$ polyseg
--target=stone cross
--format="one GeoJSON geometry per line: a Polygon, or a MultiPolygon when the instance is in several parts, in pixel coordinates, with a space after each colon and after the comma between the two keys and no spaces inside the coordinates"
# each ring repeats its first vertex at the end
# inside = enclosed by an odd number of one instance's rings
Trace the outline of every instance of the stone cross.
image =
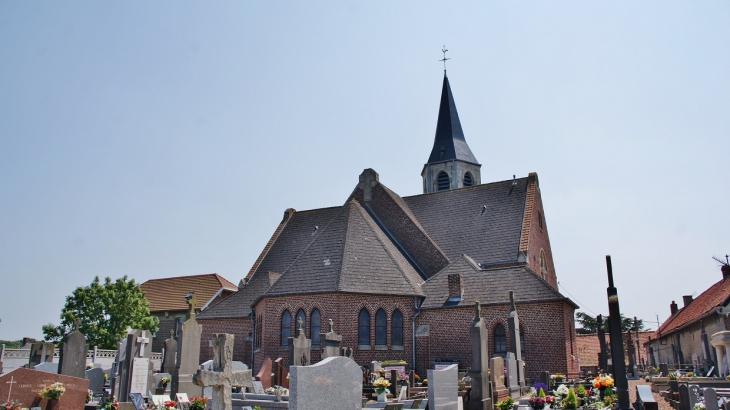
{"type": "Polygon", "coordinates": [[[6,382],[6,384],[10,384],[9,388],[8,397],[7,401],[10,402],[10,397],[13,385],[14,384],[18,382],[16,381],[14,381],[14,376],[15,375],[11,376],[11,381],[6,382]]]}
{"type": "Polygon", "coordinates": [[[299,333],[303,333],[304,332],[303,325],[303,321],[301,317],[300,316],[297,320],[297,321],[299,325],[299,333]]]}
{"type": "Polygon", "coordinates": [[[202,387],[213,387],[213,393],[212,410],[232,410],[232,406],[231,393],[232,387],[252,387],[252,379],[250,370],[240,371],[232,371],[232,361],[233,353],[234,335],[230,334],[214,334],[213,343],[214,352],[213,371],[202,370],[198,370],[194,377],[195,384],[202,387]]]}
{"type": "Polygon", "coordinates": [[[329,319],[329,324],[330,330],[328,331],[333,332],[334,332],[334,331],[333,327],[334,323],[332,319],[329,319]]]}
{"type": "Polygon", "coordinates": [[[196,299],[194,295],[191,295],[187,300],[188,306],[188,310],[186,320],[196,316],[195,311],[196,299]]]}
{"type": "Polygon", "coordinates": [[[144,357],[145,345],[149,343],[149,338],[146,337],[146,331],[143,330],[141,334],[136,340],[139,345],[139,350],[138,357],[144,357]]]}

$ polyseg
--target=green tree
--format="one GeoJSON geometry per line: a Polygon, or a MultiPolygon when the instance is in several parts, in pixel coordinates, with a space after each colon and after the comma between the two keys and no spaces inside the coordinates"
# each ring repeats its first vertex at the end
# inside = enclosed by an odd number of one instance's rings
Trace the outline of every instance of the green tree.
{"type": "Polygon", "coordinates": [[[112,282],[111,278],[107,277],[102,285],[97,275],[89,286],[76,288],[71,295],[66,297],[66,302],[60,316],[61,322],[59,326],[48,324],[42,327],[45,339],[51,341],[59,341],[68,333],[73,330],[75,318],[80,320],[80,331],[86,335],[87,343],[91,346],[97,346],[103,349],[116,349],[116,344],[127,332],[128,328],[147,330],[153,332],[158,331],[159,319],[151,315],[149,309],[149,304],[139,286],[134,280],[128,280],[127,275],[112,282]]]}
{"type": "MultiPolygon", "coordinates": [[[[586,334],[597,333],[597,321],[596,317],[591,316],[583,312],[575,312],[576,320],[580,325],[580,328],[576,328],[576,333],[581,334],[586,334]]],[[[638,329],[635,328],[633,318],[628,318],[621,314],[621,324],[622,332],[625,333],[629,331],[644,330],[645,326],[642,319],[637,320],[638,329]]],[[[608,331],[608,316],[603,316],[603,327],[604,331],[608,331]]]]}

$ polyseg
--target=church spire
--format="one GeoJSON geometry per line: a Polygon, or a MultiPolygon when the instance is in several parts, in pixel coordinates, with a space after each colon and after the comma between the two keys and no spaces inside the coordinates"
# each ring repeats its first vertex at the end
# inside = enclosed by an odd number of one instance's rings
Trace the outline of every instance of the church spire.
{"type": "Polygon", "coordinates": [[[476,185],[480,183],[480,165],[466,142],[447,75],[444,73],[441,98],[435,137],[433,147],[427,163],[424,166],[422,173],[424,180],[424,193],[459,188],[466,186],[476,185]]]}

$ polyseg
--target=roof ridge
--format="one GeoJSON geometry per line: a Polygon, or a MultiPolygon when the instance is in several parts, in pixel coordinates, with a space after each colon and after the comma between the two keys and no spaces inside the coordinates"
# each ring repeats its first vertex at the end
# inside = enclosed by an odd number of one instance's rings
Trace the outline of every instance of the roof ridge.
{"type": "Polygon", "coordinates": [[[235,288],[236,290],[238,289],[237,285],[234,284],[228,280],[217,273],[215,273],[215,276],[218,280],[222,287],[226,288],[226,284],[230,285],[231,288],[235,288]]]}
{"type": "Polygon", "coordinates": [[[198,277],[209,276],[218,275],[217,273],[211,272],[213,273],[200,274],[186,275],[182,275],[170,277],[158,278],[153,279],[149,279],[139,285],[146,283],[154,281],[170,280],[182,278],[187,278],[198,277]]]}
{"type": "Polygon", "coordinates": [[[483,189],[505,183],[510,183],[514,181],[520,182],[523,180],[528,180],[529,176],[524,177],[497,181],[475,185],[468,187],[459,188],[440,191],[435,191],[427,193],[423,193],[406,196],[400,197],[404,199],[420,197],[424,196],[442,194],[458,192],[463,190],[480,188],[483,189]]]}

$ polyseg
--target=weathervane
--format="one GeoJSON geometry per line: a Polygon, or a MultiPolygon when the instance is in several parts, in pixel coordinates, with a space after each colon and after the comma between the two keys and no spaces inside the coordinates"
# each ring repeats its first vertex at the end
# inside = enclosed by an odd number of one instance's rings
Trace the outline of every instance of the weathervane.
{"type": "Polygon", "coordinates": [[[450,58],[446,58],[446,52],[448,52],[448,49],[445,48],[445,44],[441,50],[444,55],[443,59],[442,59],[438,61],[442,61],[444,65],[444,72],[446,75],[446,61],[449,60],[450,60],[450,58]]]}

